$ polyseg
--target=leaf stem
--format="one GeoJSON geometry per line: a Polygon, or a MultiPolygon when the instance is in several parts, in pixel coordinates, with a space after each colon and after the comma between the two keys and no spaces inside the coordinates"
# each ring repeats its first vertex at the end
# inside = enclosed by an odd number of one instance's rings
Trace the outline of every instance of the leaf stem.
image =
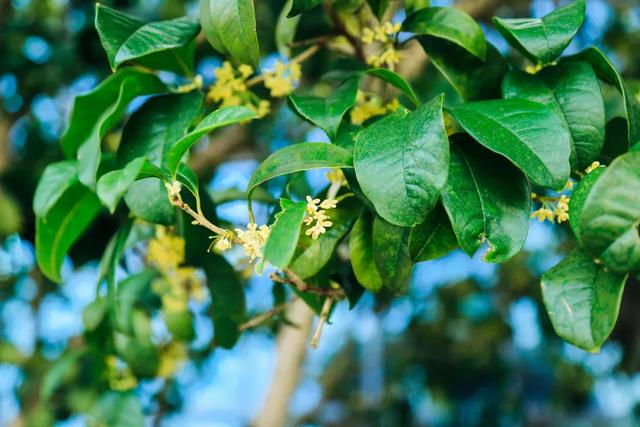
{"type": "Polygon", "coordinates": [[[320,317],[310,342],[310,344],[313,349],[318,349],[319,343],[324,325],[327,321],[333,304],[333,298],[329,297],[325,299],[321,312],[320,317]]]}
{"type": "Polygon", "coordinates": [[[344,291],[341,289],[329,289],[318,287],[313,287],[304,281],[295,273],[289,268],[282,269],[286,277],[283,277],[276,273],[271,273],[270,278],[273,281],[279,283],[293,285],[299,292],[305,292],[327,297],[336,298],[340,298],[344,297],[344,291]]]}
{"type": "Polygon", "coordinates": [[[353,35],[349,32],[344,23],[333,6],[332,0],[324,0],[323,5],[326,13],[329,17],[336,30],[339,34],[344,36],[354,49],[357,57],[364,62],[365,58],[364,52],[361,44],[359,40],[353,35]]]}

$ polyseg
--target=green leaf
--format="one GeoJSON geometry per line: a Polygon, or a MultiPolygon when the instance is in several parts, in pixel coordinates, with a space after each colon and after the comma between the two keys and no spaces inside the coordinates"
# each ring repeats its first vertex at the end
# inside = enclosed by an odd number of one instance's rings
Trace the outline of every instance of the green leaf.
{"type": "Polygon", "coordinates": [[[151,269],[146,269],[139,273],[129,276],[117,284],[114,315],[115,313],[115,328],[121,332],[130,336],[134,336],[133,315],[134,309],[151,289],[152,280],[157,276],[157,272],[151,269]]]}
{"type": "Polygon", "coordinates": [[[605,167],[600,166],[583,177],[575,187],[571,195],[569,203],[569,223],[574,235],[579,242],[581,241],[580,231],[581,229],[581,218],[585,202],[594,184],[605,171],[605,167]]]}
{"type": "Polygon", "coordinates": [[[418,39],[433,64],[463,99],[469,101],[498,98],[500,94],[500,87],[503,77],[509,70],[509,66],[498,50],[488,42],[485,62],[471,54],[461,47],[447,40],[428,36],[420,36],[418,39]]]}
{"type": "Polygon", "coordinates": [[[199,207],[200,202],[199,199],[199,181],[197,176],[195,172],[184,163],[180,163],[176,177],[179,182],[186,187],[189,192],[196,198],[199,207]]]}
{"type": "Polygon", "coordinates": [[[403,23],[403,30],[419,35],[425,35],[447,40],[461,47],[478,58],[484,61],[486,58],[487,48],[487,44],[482,30],[472,17],[460,9],[449,7],[429,7],[431,8],[422,9],[408,16],[403,23]]]}
{"type": "Polygon", "coordinates": [[[580,220],[580,232],[582,244],[603,263],[612,270],[620,272],[626,272],[640,269],[640,152],[631,152],[617,158],[604,172],[593,186],[584,204],[580,220]]]}
{"type": "Polygon", "coordinates": [[[465,130],[476,140],[489,149],[506,157],[519,168],[536,184],[555,189],[563,188],[569,177],[570,135],[565,125],[551,108],[539,103],[520,99],[504,99],[506,100],[483,101],[464,104],[453,108],[449,111],[465,130]]]}
{"type": "Polygon", "coordinates": [[[78,163],[74,160],[55,162],[47,166],[42,175],[38,183],[33,200],[33,209],[36,216],[45,216],[49,211],[69,188],[78,183],[78,163]]]}
{"type": "Polygon", "coordinates": [[[40,393],[40,398],[46,401],[50,399],[56,390],[70,381],[77,372],[79,359],[81,358],[82,352],[76,349],[71,349],[55,361],[43,377],[40,393]]]}
{"type": "Polygon", "coordinates": [[[445,183],[448,169],[449,145],[444,125],[442,112],[443,96],[439,96],[410,113],[403,111],[387,116],[358,133],[354,153],[354,165],[358,181],[364,193],[373,204],[377,213],[387,221],[400,226],[411,227],[424,221],[437,202],[439,194],[445,183]]]}
{"type": "Polygon", "coordinates": [[[187,134],[174,144],[169,151],[167,157],[167,166],[170,172],[175,176],[179,163],[194,143],[198,141],[200,138],[218,128],[241,122],[248,121],[257,118],[255,112],[243,106],[231,106],[221,108],[209,114],[197,125],[195,129],[187,134]]]}
{"type": "Polygon", "coordinates": [[[106,297],[98,297],[93,301],[84,309],[82,317],[84,327],[88,331],[94,331],[98,327],[105,317],[108,307],[108,302],[106,297]]]}
{"type": "Polygon", "coordinates": [[[382,19],[385,13],[389,6],[390,0],[367,0],[375,16],[380,20],[382,19]]]}
{"type": "Polygon", "coordinates": [[[349,109],[355,105],[360,77],[351,77],[339,86],[330,96],[326,97],[305,96],[292,94],[289,97],[291,104],[300,115],[325,131],[330,138],[334,140],[344,115],[349,109]]]}
{"type": "Polygon", "coordinates": [[[36,258],[41,271],[48,278],[57,283],[61,282],[60,272],[63,261],[72,246],[85,231],[97,216],[101,208],[101,204],[97,196],[84,186],[77,184],[67,190],[49,210],[45,216],[36,218],[36,258]]]}
{"type": "Polygon", "coordinates": [[[101,396],[92,409],[89,418],[94,425],[106,426],[129,427],[138,427],[145,424],[145,419],[140,401],[133,392],[121,392],[109,391],[101,396]]]}
{"type": "Polygon", "coordinates": [[[67,158],[76,155],[79,161],[79,173],[80,181],[90,187],[94,187],[96,182],[96,176],[101,159],[101,139],[122,117],[130,101],[138,96],[164,92],[167,88],[156,75],[135,68],[123,68],[107,78],[95,88],[86,94],[76,97],[69,120],[67,128],[61,138],[60,145],[67,158]]]}
{"type": "MultiPolygon", "coordinates": [[[[125,165],[139,157],[145,157],[154,165],[159,168],[166,168],[169,151],[175,142],[185,135],[187,129],[200,113],[202,106],[202,95],[196,91],[188,94],[158,96],[149,100],[138,110],[129,119],[123,131],[121,144],[118,150],[118,161],[121,165],[125,165]]],[[[133,183],[125,195],[127,205],[134,215],[148,222],[169,225],[175,222],[175,209],[169,202],[166,189],[163,182],[155,178],[146,178],[133,183]]]]}
{"type": "Polygon", "coordinates": [[[449,219],[442,205],[438,204],[423,223],[417,225],[411,229],[409,236],[409,250],[412,262],[415,263],[435,259],[445,255],[457,247],[458,243],[449,219]]]}
{"type": "Polygon", "coordinates": [[[593,70],[588,64],[580,62],[573,62],[547,67],[537,74],[533,75],[521,72],[512,72],[508,74],[503,83],[503,94],[505,98],[520,98],[538,102],[551,107],[566,124],[570,132],[572,153],[570,160],[574,170],[582,170],[597,159],[603,148],[605,137],[605,114],[604,103],[597,78],[593,70]]]}
{"type": "Polygon", "coordinates": [[[628,122],[628,147],[632,146],[640,140],[640,106],[632,91],[630,91],[615,67],[602,51],[595,47],[591,47],[577,54],[563,58],[563,61],[583,61],[588,63],[592,66],[598,77],[617,88],[623,96],[626,117],[628,122]]]}
{"type": "Polygon", "coordinates": [[[396,226],[387,222],[383,219],[376,216],[373,223],[373,250],[374,262],[386,288],[396,293],[404,291],[411,276],[412,267],[408,245],[409,229],[396,226]]]}
{"type": "Polygon", "coordinates": [[[284,175],[296,172],[322,168],[353,168],[353,160],[350,152],[342,148],[335,145],[324,143],[305,142],[288,146],[273,153],[263,161],[260,165],[254,172],[247,187],[247,192],[249,197],[254,189],[259,185],[273,178],[284,175]]]}
{"type": "Polygon", "coordinates": [[[194,322],[193,314],[189,310],[183,311],[170,311],[166,309],[162,311],[163,319],[165,321],[168,330],[171,334],[173,339],[178,341],[189,342],[195,337],[194,322]]]}
{"type": "Polygon", "coordinates": [[[139,158],[127,164],[125,168],[109,172],[104,175],[98,180],[97,187],[97,194],[103,204],[113,213],[116,208],[118,203],[125,193],[137,179],[147,159],[143,158],[139,158]]]}
{"type": "Polygon", "coordinates": [[[579,0],[558,9],[541,18],[505,19],[494,17],[493,21],[496,27],[509,43],[532,61],[548,64],[556,60],[570,43],[580,28],[584,20],[586,7],[584,0],[579,0]]]}
{"type": "Polygon", "coordinates": [[[418,10],[430,7],[430,0],[405,0],[405,7],[407,14],[409,14],[418,10]]]}
{"type": "Polygon", "coordinates": [[[451,162],[447,184],[442,193],[442,201],[461,247],[471,256],[476,252],[483,242],[488,242],[489,248],[484,258],[488,262],[503,262],[515,255],[524,245],[527,235],[531,210],[531,199],[528,181],[522,173],[505,159],[483,149],[474,143],[458,143],[453,145],[451,152],[451,162]]]}
{"type": "Polygon", "coordinates": [[[355,197],[348,196],[340,200],[337,207],[326,212],[333,224],[324,234],[322,234],[315,240],[306,234],[300,237],[299,244],[300,249],[289,267],[301,278],[306,279],[319,273],[322,269],[332,258],[338,245],[344,238],[351,229],[361,211],[362,205],[355,197]]]}
{"type": "Polygon", "coordinates": [[[586,351],[597,352],[614,328],[617,319],[624,286],[627,275],[609,271],[603,266],[595,264],[589,254],[583,250],[577,249],[572,252],[559,264],[543,275],[541,284],[544,303],[556,333],[570,343],[586,351]]]}
{"type": "MultiPolygon", "coordinates": [[[[601,157],[604,160],[609,163],[619,156],[629,151],[628,128],[628,122],[626,117],[614,117],[606,123],[605,132],[605,142],[602,150],[601,157]]],[[[637,143],[634,147],[638,147],[637,143]]]]}
{"type": "Polygon", "coordinates": [[[282,210],[275,217],[275,221],[271,228],[264,250],[264,260],[281,269],[287,268],[294,255],[300,234],[301,225],[306,215],[306,203],[302,202],[294,203],[282,198],[281,203],[282,210]]]}
{"type": "Polygon", "coordinates": [[[246,304],[242,286],[232,266],[222,256],[209,256],[202,265],[207,276],[207,282],[211,295],[212,300],[211,311],[214,324],[214,338],[216,343],[223,348],[232,348],[239,336],[239,325],[246,320],[246,304]]]}
{"type": "Polygon", "coordinates": [[[420,103],[415,92],[409,83],[401,76],[395,72],[385,68],[372,68],[358,73],[363,74],[367,74],[380,79],[390,84],[403,92],[415,106],[419,106],[420,103]]]}
{"type": "Polygon", "coordinates": [[[275,40],[278,51],[282,56],[289,57],[291,56],[291,52],[290,43],[294,41],[297,28],[301,17],[300,16],[292,17],[286,16],[291,9],[294,0],[288,0],[284,6],[277,20],[275,32],[275,40]]]}
{"type": "Polygon", "coordinates": [[[108,57],[112,70],[117,70],[121,64],[131,61],[147,67],[172,71],[186,75],[192,75],[195,44],[190,43],[197,35],[200,30],[199,24],[186,17],[150,23],[146,23],[136,18],[98,3],[96,5],[95,25],[103,47],[108,57]]]}
{"type": "Polygon", "coordinates": [[[322,3],[322,0],[293,0],[293,4],[289,13],[288,12],[288,17],[293,17],[301,14],[317,6],[322,3]]]}
{"type": "Polygon", "coordinates": [[[201,0],[200,7],[200,17],[203,30],[213,47],[221,53],[227,55],[240,62],[258,68],[260,55],[256,26],[256,20],[253,0],[201,0]]]}
{"type": "Polygon", "coordinates": [[[349,238],[349,254],[354,273],[359,283],[369,291],[376,292],[382,288],[383,284],[382,278],[377,270],[374,259],[373,244],[373,218],[371,213],[367,210],[363,210],[354,225],[349,238]]]}

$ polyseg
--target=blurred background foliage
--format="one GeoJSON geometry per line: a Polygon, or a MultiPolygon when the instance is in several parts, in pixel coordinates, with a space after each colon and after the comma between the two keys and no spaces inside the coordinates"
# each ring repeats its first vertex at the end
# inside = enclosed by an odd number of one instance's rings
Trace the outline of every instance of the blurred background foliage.
{"type": "MultiPolygon", "coordinates": [[[[0,0],[0,426],[156,425],[161,426],[245,426],[259,411],[274,371],[276,324],[245,334],[233,350],[216,349],[211,344],[210,297],[190,306],[193,317],[193,335],[187,334],[188,348],[172,346],[166,319],[154,315],[147,326],[158,351],[141,351],[127,364],[110,357],[103,324],[92,322],[89,306],[95,308],[100,256],[117,225],[105,214],[75,248],[65,266],[65,286],[48,283],[34,266],[32,194],[45,165],[62,158],[57,144],[74,96],[97,85],[110,71],[93,25],[94,2],[83,0],[0,0]],[[155,356],[166,369],[143,374],[155,356]],[[139,380],[126,388],[127,369],[133,370],[139,380]]],[[[638,283],[628,283],[615,335],[598,355],[589,355],[557,339],[541,306],[538,276],[557,261],[569,246],[566,229],[535,223],[523,253],[503,266],[489,265],[458,252],[416,267],[410,293],[395,299],[365,295],[356,309],[339,306],[318,350],[308,354],[302,379],[289,407],[293,426],[386,426],[637,425],[640,396],[640,316],[638,283]]],[[[246,223],[238,204],[222,203],[234,190],[242,190],[258,159],[271,150],[301,139],[318,140],[324,135],[297,120],[288,110],[274,106],[276,112],[259,125],[203,142],[191,164],[211,191],[220,219],[246,223]]],[[[593,43],[604,48],[635,89],[640,73],[640,6],[636,0],[587,0],[587,21],[567,54],[593,43]]],[[[491,16],[541,16],[563,2],[544,0],[470,0],[457,3],[485,24],[489,41],[501,43],[489,24],[491,16]]],[[[150,21],[197,13],[197,3],[183,0],[114,0],[107,4],[150,21]]],[[[422,99],[444,90],[452,103],[456,97],[417,48],[405,56],[400,72],[410,77],[422,99]]],[[[258,28],[265,67],[277,58],[273,34],[284,0],[256,1],[258,28]]],[[[250,277],[245,285],[249,310],[256,313],[272,308],[272,287],[267,277],[250,277]]],[[[197,70],[208,84],[221,60],[205,42],[197,44],[197,70]]],[[[310,39],[328,30],[320,10],[303,16],[296,39],[310,39]]],[[[305,85],[332,69],[338,57],[320,54],[305,66],[305,85]]],[[[301,185],[317,186],[318,175],[303,175],[301,185]]],[[[124,264],[141,263],[140,255],[131,250],[124,264]]],[[[145,100],[136,100],[129,111],[134,111],[145,100]]],[[[346,9],[359,2],[341,1],[346,9]]],[[[146,304],[158,305],[151,293],[146,304]]],[[[505,54],[511,54],[503,43],[497,45],[505,54]]],[[[443,0],[431,4],[452,5],[443,0]]]]}

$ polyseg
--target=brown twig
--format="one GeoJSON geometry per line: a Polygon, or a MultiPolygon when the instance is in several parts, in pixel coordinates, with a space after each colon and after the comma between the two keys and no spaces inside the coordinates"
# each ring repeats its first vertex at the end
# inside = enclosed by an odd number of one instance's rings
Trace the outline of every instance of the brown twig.
{"type": "Polygon", "coordinates": [[[364,62],[365,60],[365,55],[361,44],[357,37],[350,33],[334,8],[331,0],[324,0],[324,8],[327,15],[330,19],[336,30],[340,35],[344,36],[354,49],[357,57],[364,62]]]}
{"type": "Polygon", "coordinates": [[[259,315],[253,318],[242,324],[238,328],[240,332],[253,328],[270,319],[287,309],[295,300],[295,298],[290,301],[276,306],[270,310],[259,315]]]}
{"type": "Polygon", "coordinates": [[[215,225],[208,220],[201,214],[195,211],[186,203],[182,200],[179,194],[175,196],[170,198],[170,202],[175,206],[179,208],[185,212],[189,215],[195,220],[197,224],[204,227],[208,229],[216,234],[223,236],[229,236],[229,231],[215,225]]]}
{"type": "Polygon", "coordinates": [[[275,272],[270,274],[270,279],[275,282],[294,286],[297,290],[330,298],[344,298],[344,291],[341,289],[329,289],[317,287],[313,287],[304,281],[296,274],[291,270],[286,267],[283,271],[285,275],[284,277],[275,272]]]}

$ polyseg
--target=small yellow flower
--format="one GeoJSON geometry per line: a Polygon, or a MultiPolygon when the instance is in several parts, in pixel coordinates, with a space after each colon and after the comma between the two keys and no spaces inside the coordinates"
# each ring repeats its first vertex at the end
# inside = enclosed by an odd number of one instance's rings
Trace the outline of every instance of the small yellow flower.
{"type": "Polygon", "coordinates": [[[585,169],[585,173],[588,174],[595,170],[596,169],[601,166],[600,162],[596,161],[594,161],[590,166],[585,169]]]}
{"type": "Polygon", "coordinates": [[[222,252],[227,250],[231,248],[233,246],[232,245],[229,239],[225,237],[223,237],[219,239],[218,238],[215,244],[215,249],[222,252]]]}
{"type": "Polygon", "coordinates": [[[160,361],[158,367],[157,376],[164,378],[169,378],[179,369],[187,358],[188,354],[188,349],[183,343],[172,342],[161,350],[160,361]]]}
{"type": "Polygon", "coordinates": [[[322,201],[319,199],[314,199],[309,196],[306,197],[307,205],[307,214],[303,221],[305,225],[309,226],[305,233],[307,236],[311,236],[315,241],[321,234],[325,233],[327,228],[331,227],[333,224],[330,220],[329,216],[326,215],[326,210],[337,208],[337,200],[331,199],[327,199],[322,201]]]}
{"type": "Polygon", "coordinates": [[[335,168],[327,172],[326,176],[330,183],[333,184],[338,184],[343,185],[347,182],[345,177],[344,174],[341,169],[335,168]]]}
{"type": "Polygon", "coordinates": [[[278,60],[275,62],[275,70],[268,72],[264,74],[265,80],[265,85],[270,91],[271,97],[283,97],[288,95],[293,91],[301,76],[301,68],[299,63],[291,62],[285,64],[278,60]]]}
{"type": "Polygon", "coordinates": [[[374,94],[368,94],[359,91],[356,100],[356,106],[351,111],[350,117],[353,124],[360,125],[373,117],[396,111],[400,106],[399,102],[395,97],[392,101],[385,105],[380,97],[374,94]]]}
{"type": "Polygon", "coordinates": [[[130,368],[123,362],[114,356],[108,356],[105,361],[107,369],[106,372],[110,388],[117,391],[125,391],[130,390],[136,387],[138,383],[137,379],[133,374],[130,368]]]}
{"type": "Polygon", "coordinates": [[[374,42],[375,35],[376,35],[374,31],[370,28],[366,27],[368,28],[364,28],[361,37],[361,41],[365,44],[370,44],[374,42]]]}
{"type": "Polygon", "coordinates": [[[149,263],[153,265],[159,270],[164,272],[176,269],[184,260],[185,252],[185,244],[183,238],[168,233],[164,227],[158,226],[156,228],[155,238],[149,240],[147,251],[147,259],[149,263]]]}
{"type": "Polygon", "coordinates": [[[262,225],[259,227],[254,222],[247,225],[246,230],[238,229],[235,230],[237,238],[243,247],[245,254],[249,257],[251,262],[258,258],[262,258],[263,254],[262,250],[268,238],[271,229],[266,225],[262,225]]]}

